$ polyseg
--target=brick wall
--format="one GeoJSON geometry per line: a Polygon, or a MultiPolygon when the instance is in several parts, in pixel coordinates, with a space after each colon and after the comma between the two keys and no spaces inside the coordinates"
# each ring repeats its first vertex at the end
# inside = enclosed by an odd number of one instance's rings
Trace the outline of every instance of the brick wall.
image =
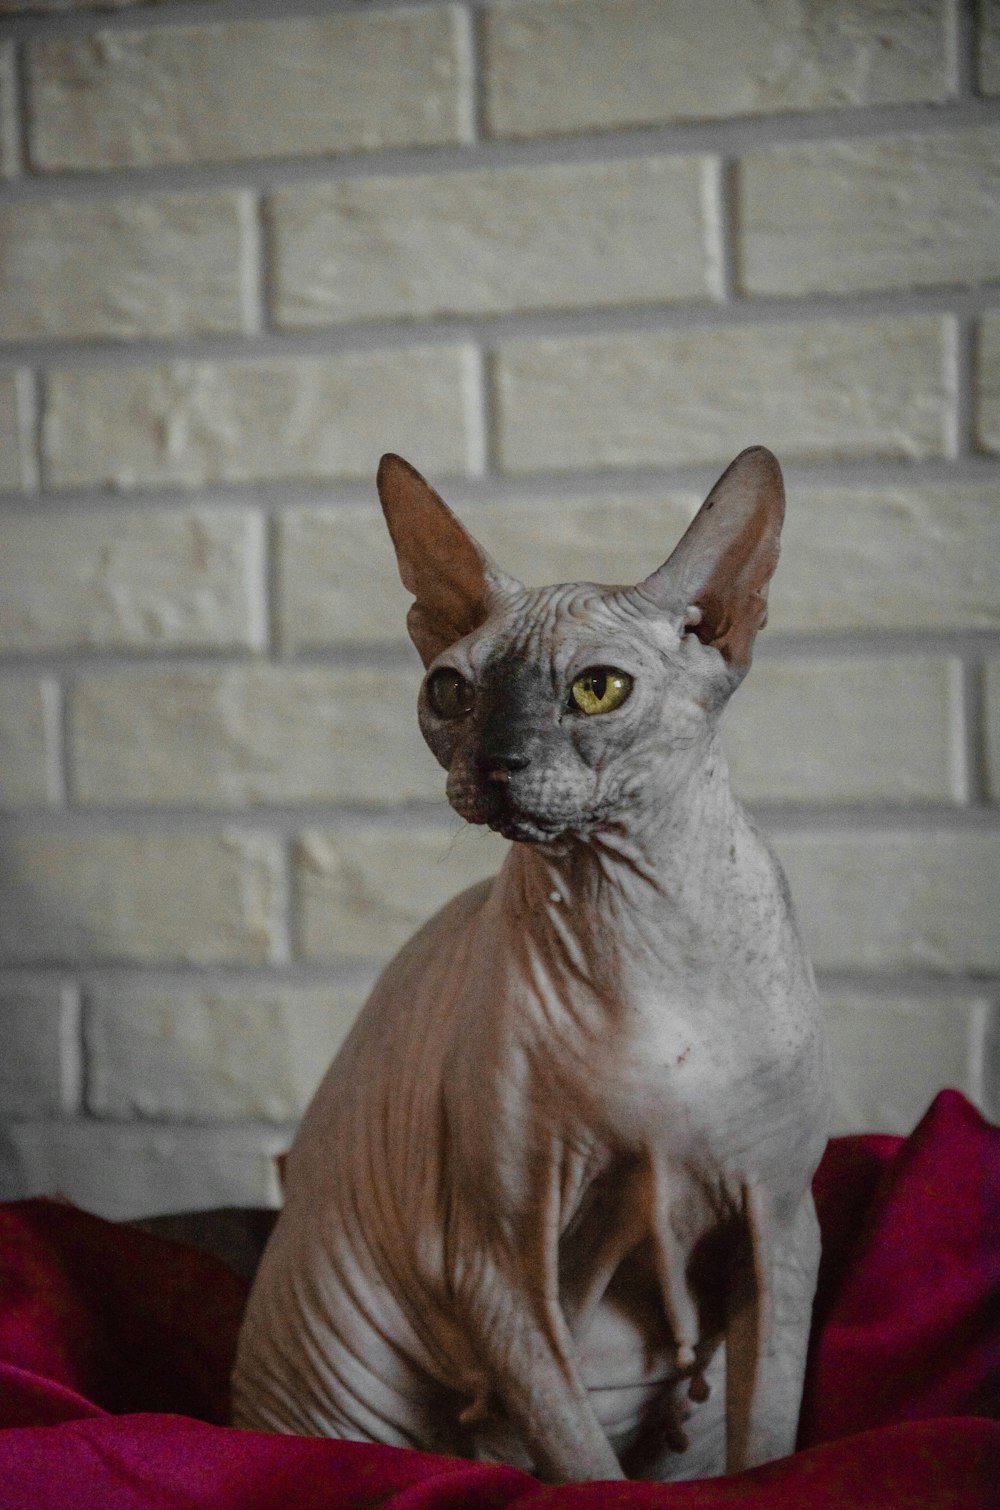
{"type": "Polygon", "coordinates": [[[790,514],[769,629],[727,726],[734,776],[786,861],[827,1004],[838,1061],[840,1126],[908,1130],[940,1084],[955,1084],[1000,1115],[1000,591],[1000,5],[927,0],[511,0],[142,3],[0,0],[0,801],[0,1188],[5,1195],[55,1189],[108,1214],[276,1197],[271,1163],[384,957],[451,891],[494,868],[503,846],[451,817],[413,715],[418,662],[403,637],[405,603],[372,486],[379,453],[398,449],[436,482],[500,561],[529,580],[638,578],[661,561],[707,485],[742,445],[766,442],[786,464],[790,514]]]}

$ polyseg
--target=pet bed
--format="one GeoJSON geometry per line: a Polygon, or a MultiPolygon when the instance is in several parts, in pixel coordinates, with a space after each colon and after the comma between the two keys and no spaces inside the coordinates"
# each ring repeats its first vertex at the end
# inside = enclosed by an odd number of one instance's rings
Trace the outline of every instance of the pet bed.
{"type": "Polygon", "coordinates": [[[798,1452],[787,1459],[741,1475],[701,1482],[543,1485],[518,1470],[357,1443],[262,1435],[226,1427],[227,1380],[248,1283],[231,1267],[204,1251],[49,1200],[0,1204],[0,1508],[6,1510],[351,1510],[502,1510],[589,1510],[604,1506],[650,1510],[798,1510],[1000,1507],[1000,1136],[958,1092],[942,1092],[909,1139],[873,1136],[833,1139],[815,1180],[824,1247],[798,1452]]]}

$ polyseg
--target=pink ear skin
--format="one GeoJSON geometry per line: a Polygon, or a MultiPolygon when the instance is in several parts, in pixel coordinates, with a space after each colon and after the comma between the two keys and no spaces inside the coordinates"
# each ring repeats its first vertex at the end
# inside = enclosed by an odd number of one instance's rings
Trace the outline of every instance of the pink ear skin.
{"type": "Polygon", "coordinates": [[[443,650],[476,628],[487,618],[492,601],[502,594],[505,584],[512,587],[427,481],[402,458],[391,453],[382,456],[377,475],[378,493],[395,548],[401,580],[415,598],[407,619],[408,630],[426,666],[443,650]]]}
{"type": "Polygon", "coordinates": [[[778,562],[780,533],[784,515],[784,489],[779,463],[768,449],[758,446],[744,450],[719,478],[667,562],[641,584],[638,591],[659,608],[670,612],[704,643],[717,649],[731,668],[742,675],[750,665],[755,636],[766,621],[768,584],[778,562]]]}

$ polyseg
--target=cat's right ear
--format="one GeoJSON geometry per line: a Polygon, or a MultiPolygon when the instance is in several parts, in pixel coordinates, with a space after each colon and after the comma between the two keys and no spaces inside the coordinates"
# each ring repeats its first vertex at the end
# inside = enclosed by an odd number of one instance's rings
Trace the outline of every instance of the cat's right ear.
{"type": "Polygon", "coordinates": [[[492,606],[518,585],[502,574],[425,479],[401,457],[389,453],[381,458],[377,476],[378,493],[395,549],[402,583],[416,598],[408,611],[407,629],[426,667],[445,649],[484,622],[492,606]]]}

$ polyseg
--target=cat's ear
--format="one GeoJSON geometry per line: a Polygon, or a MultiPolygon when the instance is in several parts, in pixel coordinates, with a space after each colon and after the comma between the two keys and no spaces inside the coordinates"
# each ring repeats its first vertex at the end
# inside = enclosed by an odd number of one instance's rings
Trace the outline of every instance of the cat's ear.
{"type": "Polygon", "coordinates": [[[381,458],[377,476],[378,493],[396,552],[399,571],[404,586],[415,596],[406,620],[409,633],[426,667],[443,650],[484,622],[492,606],[518,586],[502,574],[426,480],[401,457],[389,453],[381,458]]]}
{"type": "Polygon", "coordinates": [[[779,464],[771,452],[760,446],[744,449],[718,480],[666,563],[639,586],[639,592],[659,608],[677,615],[684,628],[718,650],[735,673],[742,674],[749,667],[755,635],[766,621],[768,584],[778,561],[780,532],[784,515],[784,488],[779,464]]]}

